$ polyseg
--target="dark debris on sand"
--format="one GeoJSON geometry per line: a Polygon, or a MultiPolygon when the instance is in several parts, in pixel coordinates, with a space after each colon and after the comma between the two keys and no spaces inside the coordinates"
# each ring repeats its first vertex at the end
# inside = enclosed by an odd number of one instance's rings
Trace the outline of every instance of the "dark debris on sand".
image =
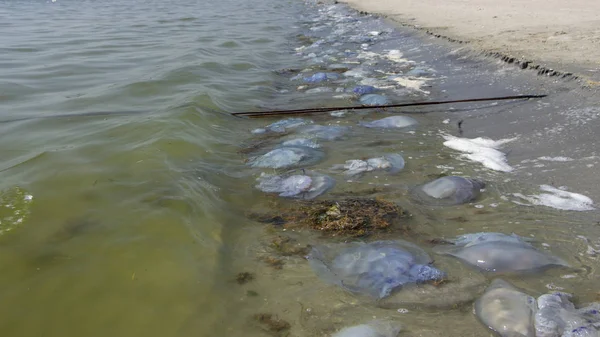
{"type": "Polygon", "coordinates": [[[274,315],[267,313],[260,313],[253,316],[255,321],[259,323],[261,328],[262,329],[270,333],[275,336],[281,336],[281,337],[289,335],[289,330],[292,326],[286,321],[281,319],[274,315]]]}
{"type": "Polygon", "coordinates": [[[280,257],[290,257],[292,256],[303,257],[307,255],[309,251],[309,246],[300,244],[297,240],[287,236],[281,235],[277,235],[269,243],[270,252],[266,255],[260,258],[265,264],[274,269],[278,270],[283,268],[285,261],[280,257]]]}
{"type": "Polygon", "coordinates": [[[296,240],[286,236],[279,235],[272,240],[271,245],[279,255],[285,256],[305,256],[309,251],[309,246],[299,244],[296,240]]]}
{"type": "Polygon", "coordinates": [[[252,273],[248,272],[241,272],[237,274],[236,278],[236,282],[241,285],[244,284],[245,284],[253,280],[254,279],[254,275],[252,273]]]}

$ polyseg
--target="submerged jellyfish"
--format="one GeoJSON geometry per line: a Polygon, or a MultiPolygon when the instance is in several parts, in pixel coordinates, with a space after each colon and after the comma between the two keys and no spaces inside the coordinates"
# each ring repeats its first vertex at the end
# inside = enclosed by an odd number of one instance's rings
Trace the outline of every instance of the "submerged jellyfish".
{"type": "Polygon", "coordinates": [[[521,237],[513,233],[509,235],[503,233],[489,232],[480,232],[476,233],[472,233],[460,235],[453,239],[447,240],[457,246],[468,247],[486,242],[499,241],[520,243],[529,245],[526,243],[532,240],[530,239],[521,237]]]}
{"type": "Polygon", "coordinates": [[[367,172],[378,170],[382,170],[391,173],[396,173],[403,169],[405,165],[404,158],[399,154],[389,154],[381,157],[377,157],[364,160],[349,160],[342,164],[334,165],[332,169],[343,169],[345,174],[351,176],[367,172]]]}
{"type": "Polygon", "coordinates": [[[300,146],[283,146],[270,151],[264,155],[251,158],[248,162],[250,166],[264,168],[290,168],[315,164],[324,158],[324,153],[321,151],[310,147],[300,146]]]}
{"type": "Polygon", "coordinates": [[[536,337],[550,337],[573,336],[581,337],[588,336],[598,337],[600,318],[600,303],[593,303],[581,309],[576,309],[571,300],[572,295],[567,293],[559,292],[541,295],[537,301],[538,310],[535,314],[535,323],[536,337]]]}
{"type": "Polygon", "coordinates": [[[327,74],[326,74],[322,72],[318,72],[320,73],[316,73],[308,77],[303,78],[304,81],[308,83],[317,83],[328,80],[327,79],[327,74]]]}
{"type": "Polygon", "coordinates": [[[315,88],[309,89],[304,92],[307,94],[314,94],[329,93],[334,92],[334,89],[329,87],[319,87],[315,88]]]}
{"type": "Polygon", "coordinates": [[[309,136],[315,138],[326,140],[335,140],[340,138],[346,133],[348,129],[347,127],[337,126],[310,125],[309,125],[302,127],[298,129],[298,133],[309,136]]]}
{"type": "Polygon", "coordinates": [[[353,93],[360,96],[374,93],[376,90],[376,88],[372,86],[368,85],[359,85],[355,87],[352,90],[353,93]]]}
{"type": "Polygon", "coordinates": [[[345,328],[332,335],[332,337],[396,337],[401,330],[401,325],[395,322],[383,321],[373,321],[368,323],[345,328]]]}
{"type": "Polygon", "coordinates": [[[310,139],[304,138],[295,138],[283,142],[281,145],[284,146],[300,146],[312,148],[316,149],[321,147],[320,144],[319,144],[314,141],[310,139]]]}
{"type": "Polygon", "coordinates": [[[256,180],[260,183],[255,187],[266,193],[278,193],[279,196],[286,197],[306,199],[312,199],[324,193],[330,189],[335,185],[335,181],[331,177],[306,170],[303,174],[289,175],[269,175],[264,173],[256,180]]]}
{"type": "Polygon", "coordinates": [[[335,80],[339,79],[339,75],[335,73],[327,73],[319,72],[312,75],[313,76],[305,77],[303,78],[304,82],[311,83],[319,83],[328,80],[335,80]]]}
{"type": "Polygon", "coordinates": [[[489,272],[522,272],[539,270],[546,267],[555,266],[568,266],[568,264],[563,260],[540,251],[524,240],[518,237],[514,236],[503,235],[499,233],[487,233],[491,235],[487,237],[485,233],[478,233],[470,237],[470,242],[468,236],[464,236],[458,240],[461,245],[442,245],[434,247],[434,251],[439,254],[445,254],[453,256],[470,265],[489,272]]]}
{"type": "Polygon", "coordinates": [[[312,123],[312,121],[299,118],[287,118],[271,124],[263,128],[259,128],[252,131],[252,133],[256,134],[260,134],[269,132],[282,133],[288,130],[288,129],[292,129],[300,126],[312,123]]]}
{"type": "Polygon", "coordinates": [[[305,175],[294,175],[287,177],[261,175],[259,184],[257,187],[265,192],[274,193],[279,193],[279,195],[285,197],[297,195],[307,191],[312,183],[312,178],[305,175]]]}
{"type": "Polygon", "coordinates": [[[415,126],[419,123],[414,118],[406,116],[392,116],[369,122],[360,122],[359,125],[369,128],[406,128],[415,126]]]}
{"type": "Polygon", "coordinates": [[[495,279],[480,298],[476,301],[474,306],[477,317],[487,326],[498,333],[501,337],[535,337],[535,332],[533,326],[533,315],[535,311],[536,299],[518,290],[508,283],[500,279],[495,279]]]}
{"type": "Polygon", "coordinates": [[[381,95],[375,94],[367,94],[362,96],[361,96],[359,100],[361,104],[369,106],[385,105],[389,103],[389,101],[387,97],[381,95]]]}
{"type": "Polygon", "coordinates": [[[421,67],[417,67],[407,72],[406,75],[416,77],[420,77],[427,76],[431,75],[432,71],[432,70],[425,68],[421,67]]]}
{"type": "Polygon", "coordinates": [[[310,265],[317,275],[325,281],[339,286],[354,293],[364,294],[377,299],[383,299],[395,291],[407,285],[439,280],[445,278],[445,273],[430,265],[432,259],[421,249],[416,245],[400,240],[395,241],[378,241],[370,243],[357,242],[337,244],[330,246],[313,247],[308,257],[310,265]]]}
{"type": "Polygon", "coordinates": [[[435,180],[421,186],[420,186],[413,190],[413,196],[418,200],[424,203],[434,205],[455,205],[470,202],[478,197],[481,189],[485,187],[485,183],[478,180],[456,176],[447,176],[435,180]]]}

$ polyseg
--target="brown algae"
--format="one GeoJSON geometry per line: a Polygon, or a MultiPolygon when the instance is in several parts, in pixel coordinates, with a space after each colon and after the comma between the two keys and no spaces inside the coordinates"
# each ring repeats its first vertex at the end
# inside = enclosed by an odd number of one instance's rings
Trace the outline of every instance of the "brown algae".
{"type": "Polygon", "coordinates": [[[285,227],[306,227],[326,233],[332,236],[343,235],[355,237],[362,236],[367,236],[376,231],[390,229],[397,219],[407,216],[407,213],[394,203],[378,198],[372,199],[351,198],[339,200],[328,200],[306,201],[300,202],[300,207],[288,211],[284,217],[286,221],[285,227]]]}

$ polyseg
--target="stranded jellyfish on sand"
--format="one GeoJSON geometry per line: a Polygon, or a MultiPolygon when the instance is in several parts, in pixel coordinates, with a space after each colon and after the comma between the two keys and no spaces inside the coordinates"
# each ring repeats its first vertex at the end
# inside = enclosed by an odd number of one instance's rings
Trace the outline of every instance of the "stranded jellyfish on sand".
{"type": "Polygon", "coordinates": [[[326,282],[337,285],[351,292],[366,295],[376,299],[384,298],[406,285],[435,281],[439,281],[445,278],[445,273],[430,265],[432,261],[428,255],[416,245],[400,240],[394,241],[378,241],[370,243],[357,242],[336,244],[328,246],[313,247],[308,257],[310,265],[317,275],[326,282]]]}

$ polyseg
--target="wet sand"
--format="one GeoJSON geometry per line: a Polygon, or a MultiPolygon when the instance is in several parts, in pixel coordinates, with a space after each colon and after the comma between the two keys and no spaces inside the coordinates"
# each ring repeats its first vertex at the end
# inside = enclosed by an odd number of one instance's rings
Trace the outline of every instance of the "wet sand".
{"type": "MultiPolygon", "coordinates": [[[[457,61],[463,58],[485,62],[492,56],[508,63],[503,71],[511,73],[528,85],[527,93],[548,94],[535,108],[500,109],[494,113],[451,113],[450,123],[462,122],[463,138],[486,137],[497,139],[517,138],[504,146],[502,151],[508,154],[508,162],[519,169],[513,173],[515,178],[539,185],[564,186],[590,197],[595,201],[600,198],[600,179],[596,172],[599,160],[597,149],[598,138],[596,130],[600,127],[600,47],[600,2],[578,0],[568,5],[556,0],[545,0],[496,2],[481,0],[476,2],[452,0],[441,3],[431,0],[416,1],[404,0],[343,0],[343,2],[358,10],[380,15],[405,28],[413,27],[417,36],[425,31],[434,39],[433,43],[449,48],[457,61]],[[559,156],[570,157],[573,161],[551,160],[559,156]],[[546,76],[530,77],[537,72],[546,76]],[[551,158],[546,160],[535,158],[551,158]]],[[[488,94],[484,88],[473,86],[469,96],[482,97],[488,94]]],[[[448,98],[465,94],[447,89],[448,98]]],[[[432,42],[424,35],[422,39],[424,44],[432,42]]],[[[439,112],[439,117],[448,117],[448,112],[439,112]]]]}
{"type": "Polygon", "coordinates": [[[341,0],[359,10],[383,15],[404,26],[411,26],[425,31],[432,35],[460,43],[473,51],[500,58],[509,63],[514,63],[523,68],[531,68],[543,74],[562,75],[571,73],[578,77],[584,78],[585,82],[597,85],[600,76],[600,2],[591,0],[578,0],[567,2],[556,0],[513,0],[500,2],[491,0],[450,0],[441,2],[433,0],[341,0]]]}

